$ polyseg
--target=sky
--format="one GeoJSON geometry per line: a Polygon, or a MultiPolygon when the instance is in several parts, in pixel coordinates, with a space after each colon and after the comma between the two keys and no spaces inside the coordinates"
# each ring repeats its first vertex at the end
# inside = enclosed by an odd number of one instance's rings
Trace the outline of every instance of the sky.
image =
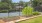
{"type": "MultiPolygon", "coordinates": [[[[21,0],[12,0],[12,2],[16,2],[16,3],[20,1],[21,0]]],[[[31,0],[23,0],[21,1],[29,2],[31,0]]]]}

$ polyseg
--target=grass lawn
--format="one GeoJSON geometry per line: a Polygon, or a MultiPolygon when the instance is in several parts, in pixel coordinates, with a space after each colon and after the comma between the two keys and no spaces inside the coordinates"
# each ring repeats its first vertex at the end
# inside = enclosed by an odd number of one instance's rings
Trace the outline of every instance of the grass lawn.
{"type": "Polygon", "coordinates": [[[25,21],[17,22],[20,23],[42,23],[42,16],[32,19],[30,19],[25,21]]]}

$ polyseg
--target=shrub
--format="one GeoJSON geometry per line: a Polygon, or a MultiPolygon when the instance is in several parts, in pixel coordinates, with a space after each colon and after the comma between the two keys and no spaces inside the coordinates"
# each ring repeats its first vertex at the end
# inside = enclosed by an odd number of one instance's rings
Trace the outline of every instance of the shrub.
{"type": "Polygon", "coordinates": [[[22,13],[29,16],[30,15],[32,15],[33,11],[33,7],[27,6],[29,7],[25,7],[22,11],[22,13]]]}
{"type": "Polygon", "coordinates": [[[33,12],[33,15],[39,15],[40,13],[36,11],[37,12],[33,12]]]}
{"type": "Polygon", "coordinates": [[[6,10],[2,10],[1,13],[5,13],[9,11],[6,10]]]}

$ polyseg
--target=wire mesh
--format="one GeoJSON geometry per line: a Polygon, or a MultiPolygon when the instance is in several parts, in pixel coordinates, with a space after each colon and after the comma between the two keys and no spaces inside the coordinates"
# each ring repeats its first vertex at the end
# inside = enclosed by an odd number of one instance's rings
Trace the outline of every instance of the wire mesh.
{"type": "MultiPolygon", "coordinates": [[[[25,14],[22,14],[22,11],[25,8],[25,6],[23,6],[24,4],[21,4],[21,2],[20,3],[12,3],[11,1],[5,0],[6,1],[2,0],[2,3],[1,0],[0,1],[1,2],[0,4],[0,18],[4,19],[4,20],[6,19],[8,21],[8,20],[17,20],[17,19],[20,19],[20,17],[25,16],[27,17],[28,16],[28,12],[26,12],[26,15],[25,14]]],[[[32,0],[30,0],[29,4],[27,3],[26,7],[28,6],[33,7],[32,4],[37,7],[34,7],[35,10],[34,11],[39,11],[39,12],[42,12],[42,3],[39,2],[39,3],[37,4],[37,2],[34,4],[33,3],[32,0]],[[35,4],[36,4],[36,5],[35,4]],[[37,5],[37,6],[36,6],[37,5]]],[[[27,8],[26,8],[26,11],[28,11],[27,8]]],[[[26,2],[24,2],[25,4],[26,2]]],[[[24,13],[25,13],[25,12],[24,13]]]]}

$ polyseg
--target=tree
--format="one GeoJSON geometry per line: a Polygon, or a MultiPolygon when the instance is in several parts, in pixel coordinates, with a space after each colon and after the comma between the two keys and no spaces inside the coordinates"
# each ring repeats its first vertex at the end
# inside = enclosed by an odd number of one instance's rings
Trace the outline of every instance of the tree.
{"type": "Polygon", "coordinates": [[[38,5],[42,4],[42,0],[34,0],[31,2],[33,2],[32,6],[33,4],[33,7],[40,6],[38,5]]]}
{"type": "Polygon", "coordinates": [[[24,6],[27,7],[29,3],[30,2],[25,2],[24,6]]]}
{"type": "Polygon", "coordinates": [[[42,12],[42,0],[33,0],[32,2],[34,3],[32,4],[36,12],[37,11],[42,12]]]}
{"type": "Polygon", "coordinates": [[[8,5],[12,10],[12,8],[14,4],[13,5],[12,0],[1,0],[1,2],[5,3],[3,2],[8,3],[8,5]]]}
{"type": "Polygon", "coordinates": [[[8,3],[3,2],[5,3],[1,2],[0,5],[0,9],[8,9],[6,10],[10,9],[10,6],[9,8],[8,3]]]}
{"type": "Polygon", "coordinates": [[[30,0],[30,6],[32,6],[32,0],[30,0]]]}
{"type": "Polygon", "coordinates": [[[11,3],[12,0],[1,0],[1,2],[11,3]]]}
{"type": "Polygon", "coordinates": [[[19,1],[19,5],[23,6],[24,4],[25,3],[21,0],[19,1]]]}
{"type": "Polygon", "coordinates": [[[22,13],[26,15],[27,16],[28,16],[32,15],[33,11],[33,8],[29,6],[25,7],[22,11],[22,13]]]}

